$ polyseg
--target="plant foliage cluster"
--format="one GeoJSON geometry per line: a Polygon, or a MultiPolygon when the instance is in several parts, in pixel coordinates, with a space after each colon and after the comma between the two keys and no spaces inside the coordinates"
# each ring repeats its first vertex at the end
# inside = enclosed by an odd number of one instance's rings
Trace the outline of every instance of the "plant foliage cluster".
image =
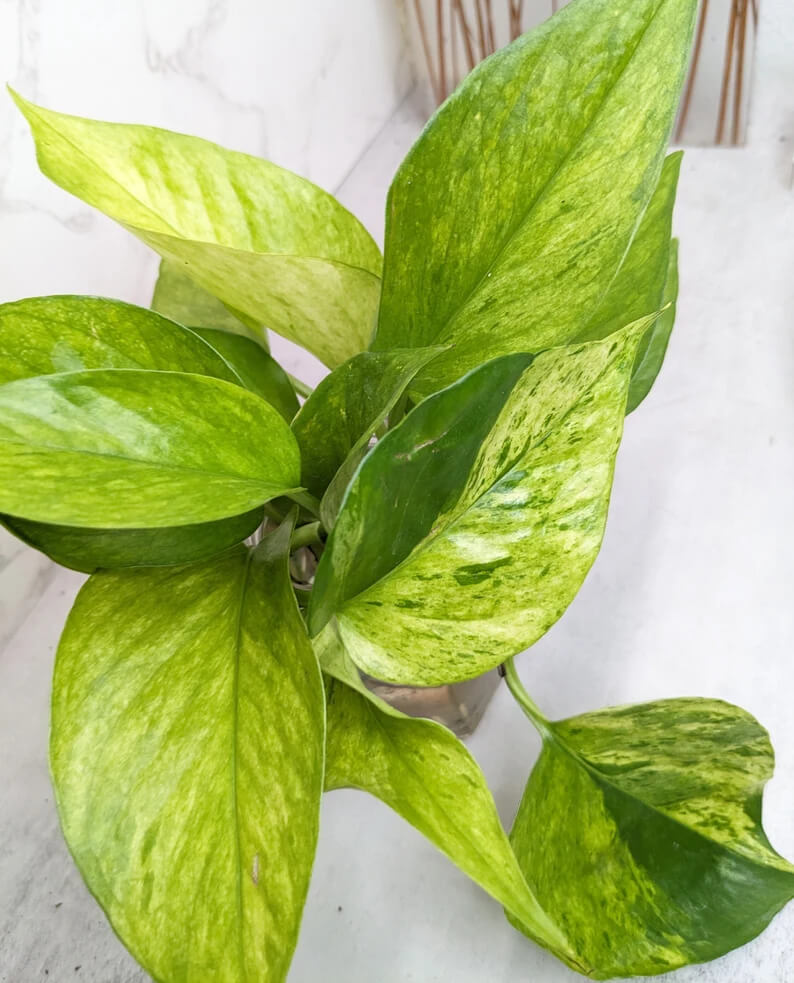
{"type": "Polygon", "coordinates": [[[158,982],[281,980],[286,978],[309,882],[323,791],[350,786],[369,791],[402,815],[500,903],[516,928],[591,978],[656,973],[717,956],[757,935],[794,892],[794,869],[772,849],[761,827],[761,793],[773,765],[767,733],[746,712],[718,701],[685,698],[605,710],[551,723],[520,687],[511,659],[542,636],[572,601],[600,547],[624,416],[646,396],[664,357],[677,295],[677,246],[670,229],[681,156],[665,156],[688,56],[696,0],[577,0],[558,15],[481,64],[433,118],[401,166],[388,193],[385,257],[359,222],[325,191],[270,163],[172,132],[63,116],[15,97],[32,130],[42,172],[121,224],[163,256],[151,310],[80,295],[36,298],[0,306],[0,511],[9,530],[64,565],[91,574],[69,616],[56,659],[52,703],[51,767],[64,834],[85,880],[127,947],[158,982]],[[509,686],[544,739],[510,835],[504,833],[482,774],[462,743],[437,722],[405,717],[369,693],[361,673],[398,684],[433,686],[471,678],[504,663],[509,686]],[[266,328],[306,347],[332,371],[301,405],[292,380],[268,353],[266,328]],[[308,550],[319,562],[311,589],[296,590],[289,565],[308,550]]]}

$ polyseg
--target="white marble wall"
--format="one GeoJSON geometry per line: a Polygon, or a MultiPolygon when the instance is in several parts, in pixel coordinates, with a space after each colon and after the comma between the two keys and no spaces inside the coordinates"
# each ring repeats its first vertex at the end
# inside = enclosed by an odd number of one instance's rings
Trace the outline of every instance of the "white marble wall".
{"type": "MultiPolygon", "coordinates": [[[[412,83],[399,17],[393,0],[179,0],[0,0],[0,77],[29,98],[52,108],[100,119],[148,123],[203,136],[227,146],[266,157],[309,178],[332,191],[340,185],[360,155],[403,100],[412,83]]],[[[155,255],[117,226],[45,180],[38,171],[27,126],[3,91],[0,95],[0,302],[27,296],[62,292],[106,295],[147,304],[156,268],[155,255]]],[[[27,611],[26,601],[46,576],[46,566],[0,530],[0,645],[27,611]]]]}

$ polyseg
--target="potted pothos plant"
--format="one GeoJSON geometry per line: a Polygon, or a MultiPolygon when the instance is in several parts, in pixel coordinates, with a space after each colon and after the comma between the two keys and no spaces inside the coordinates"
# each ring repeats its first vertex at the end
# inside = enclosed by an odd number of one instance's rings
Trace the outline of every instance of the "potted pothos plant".
{"type": "Polygon", "coordinates": [[[657,973],[715,957],[753,938],[794,894],[794,869],[772,849],[761,827],[761,793],[773,765],[768,736],[746,711],[712,699],[673,699],[550,721],[521,687],[512,659],[548,631],[574,597],[600,547],[623,417],[645,397],[663,360],[677,293],[676,247],[670,225],[681,156],[665,156],[688,57],[696,0],[577,0],[548,22],[482,63],[433,117],[398,171],[388,195],[384,258],[361,224],[327,193],[273,164],[172,132],[65,116],[13,96],[33,129],[40,167],[49,178],[121,223],[164,257],[152,310],[77,295],[23,300],[0,307],[0,510],[7,528],[57,561],[91,574],[71,612],[57,653],[52,694],[51,769],[64,836],[86,882],[127,948],[157,981],[281,981],[287,974],[309,882],[323,791],[353,785],[383,799],[493,896],[519,931],[592,979],[657,973]],[[361,676],[423,688],[472,678],[497,667],[544,742],[508,838],[481,772],[463,744],[443,725],[403,715],[373,695],[361,676]],[[267,352],[266,328],[302,344],[332,371],[300,405],[293,382],[267,352]]]}

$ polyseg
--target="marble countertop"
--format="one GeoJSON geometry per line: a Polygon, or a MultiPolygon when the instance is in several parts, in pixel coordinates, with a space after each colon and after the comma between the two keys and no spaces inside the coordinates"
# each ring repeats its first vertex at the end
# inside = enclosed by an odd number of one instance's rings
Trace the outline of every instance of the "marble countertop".
{"type": "MultiPolygon", "coordinates": [[[[769,728],[779,763],[765,798],[765,827],[775,847],[794,858],[794,716],[789,705],[794,686],[793,524],[791,502],[794,474],[794,338],[791,324],[794,248],[794,193],[789,189],[794,81],[784,0],[768,0],[750,144],[742,150],[696,150],[686,153],[675,228],[681,238],[682,292],[678,319],[666,366],[647,402],[627,420],[603,551],[579,596],[558,625],[519,662],[523,678],[537,701],[551,716],[560,717],[607,705],[681,695],[716,696],[745,706],[769,728]]],[[[290,981],[514,983],[573,983],[578,977],[509,928],[499,907],[387,808],[361,793],[341,790],[325,797],[315,873],[290,981]]],[[[60,629],[82,577],[60,570],[0,655],[0,975],[2,983],[81,980],[85,983],[136,983],[147,979],[125,952],[79,879],[58,831],[46,765],[49,676],[60,629]]],[[[506,691],[499,691],[470,745],[487,774],[505,823],[509,824],[539,743],[506,691]]],[[[669,977],[676,983],[786,983],[794,978],[794,910],[791,904],[758,940],[710,965],[687,968],[669,977]]],[[[405,102],[338,191],[341,198],[380,234],[383,197],[391,174],[418,131],[419,121],[405,102]]],[[[285,347],[293,367],[311,381],[319,370],[285,347]]]]}

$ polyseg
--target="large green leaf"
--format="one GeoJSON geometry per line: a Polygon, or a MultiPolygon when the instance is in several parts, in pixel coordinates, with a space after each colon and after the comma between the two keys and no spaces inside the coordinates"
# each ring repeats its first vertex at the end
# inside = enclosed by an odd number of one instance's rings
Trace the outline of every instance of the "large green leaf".
{"type": "Polygon", "coordinates": [[[328,682],[327,712],[326,789],[355,787],[375,795],[413,825],[460,868],[509,910],[531,937],[580,970],[584,968],[571,951],[562,933],[543,911],[524,880],[504,832],[484,776],[464,745],[449,730],[432,721],[406,717],[384,705],[380,709],[374,702],[335,679],[328,682]]]}
{"type": "Polygon", "coordinates": [[[0,386],[0,512],[43,522],[97,528],[133,528],[184,525],[237,515],[299,486],[299,448],[284,420],[269,404],[237,385],[197,375],[135,370],[95,370],[17,380],[0,386]]]}
{"type": "Polygon", "coordinates": [[[509,352],[535,351],[572,341],[586,325],[618,269],[659,178],[687,64],[697,0],[580,0],[478,66],[433,118],[397,173],[388,199],[383,291],[375,349],[450,344],[454,347],[424,368],[412,386],[421,394],[437,390],[485,360],[509,352]]]}
{"type": "Polygon", "coordinates": [[[373,331],[380,289],[380,251],[362,225],[330,195],[309,182],[269,162],[224,149],[206,141],[155,128],[93,121],[46,110],[13,95],[32,128],[41,171],[62,187],[114,218],[225,304],[305,347],[331,368],[367,346],[373,331]]]}
{"type": "Polygon", "coordinates": [[[287,422],[291,421],[299,407],[298,399],[286,373],[276,361],[256,342],[249,338],[210,328],[192,327],[193,331],[199,335],[224,358],[249,390],[256,393],[277,409],[287,422]]]}
{"type": "Polygon", "coordinates": [[[295,604],[287,574],[288,527],[282,528],[251,554],[244,548],[195,567],[96,574],[82,590],[70,616],[57,654],[52,701],[51,766],[63,831],[85,880],[125,944],[155,979],[172,983],[284,981],[296,939],[315,849],[323,774],[324,707],[321,677],[295,604]]]}
{"type": "Polygon", "coordinates": [[[161,260],[151,303],[152,309],[184,325],[207,327],[256,338],[260,345],[267,346],[266,333],[261,327],[250,326],[234,314],[219,300],[182,272],[181,264],[161,260]]]}
{"type": "Polygon", "coordinates": [[[370,439],[379,429],[416,373],[442,350],[440,349],[410,349],[379,353],[360,353],[337,368],[320,383],[304,404],[291,426],[302,454],[302,483],[316,496],[321,498],[328,488],[330,493],[324,510],[331,526],[345,489],[355,469],[366,452],[370,439]]]}
{"type": "Polygon", "coordinates": [[[240,379],[221,356],[193,332],[152,311],[114,300],[79,296],[51,296],[34,298],[0,305],[0,383],[42,375],[100,368],[141,369],[190,372],[215,377],[240,384],[240,379]]]}
{"type": "Polygon", "coordinates": [[[370,452],[351,483],[317,571],[309,612],[310,633],[317,634],[333,615],[353,660],[365,673],[390,682],[429,686],[474,677],[536,641],[561,615],[578,590],[600,547],[636,343],[649,322],[645,319],[606,340],[531,356],[515,355],[493,360],[419,405],[370,452]]]}
{"type": "Polygon", "coordinates": [[[552,724],[540,721],[545,741],[518,812],[511,839],[521,865],[545,910],[564,930],[580,959],[596,969],[595,978],[661,973],[688,963],[713,959],[755,937],[794,894],[794,869],[772,849],[761,826],[762,790],[773,770],[773,755],[766,732],[747,712],[714,700],[676,699],[600,711],[552,724]]]}
{"type": "Polygon", "coordinates": [[[10,516],[1,517],[2,525],[27,544],[43,552],[60,565],[87,573],[103,569],[115,569],[128,567],[176,565],[197,562],[218,554],[243,540],[257,529],[264,517],[261,507],[241,515],[206,523],[153,529],[91,529],[35,522],[10,516]]]}
{"type": "Polygon", "coordinates": [[[675,319],[679,286],[678,271],[678,240],[673,239],[670,245],[667,274],[662,301],[664,309],[639,346],[631,381],[627,403],[627,412],[632,412],[644,399],[650,390],[662,366],[675,319]]]}

